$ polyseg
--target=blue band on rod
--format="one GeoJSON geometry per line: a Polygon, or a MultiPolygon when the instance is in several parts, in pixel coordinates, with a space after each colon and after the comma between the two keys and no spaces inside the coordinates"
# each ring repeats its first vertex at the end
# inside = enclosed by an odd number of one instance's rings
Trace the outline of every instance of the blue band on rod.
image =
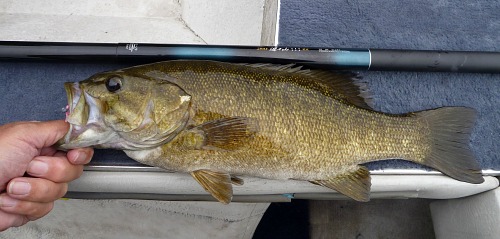
{"type": "Polygon", "coordinates": [[[340,66],[366,67],[367,69],[370,67],[371,59],[370,55],[371,55],[369,50],[342,50],[339,49],[335,50],[320,50],[320,52],[330,52],[332,64],[340,66]]]}
{"type": "Polygon", "coordinates": [[[177,56],[192,57],[208,56],[213,57],[230,57],[234,55],[234,51],[229,48],[212,48],[190,47],[176,47],[178,48],[173,48],[172,52],[177,56]]]}

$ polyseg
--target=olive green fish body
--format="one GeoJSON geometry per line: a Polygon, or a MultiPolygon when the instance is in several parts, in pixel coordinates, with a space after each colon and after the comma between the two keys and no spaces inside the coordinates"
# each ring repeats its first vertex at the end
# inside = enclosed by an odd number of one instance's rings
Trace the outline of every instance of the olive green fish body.
{"type": "MultiPolygon", "coordinates": [[[[419,160],[427,154],[426,130],[416,119],[409,117],[395,117],[369,111],[342,102],[323,93],[298,84],[301,78],[312,78],[307,75],[257,68],[249,66],[212,62],[197,62],[191,65],[180,62],[166,62],[161,73],[174,78],[176,84],[192,96],[192,105],[198,115],[208,112],[227,117],[248,117],[258,122],[258,130],[250,142],[235,150],[203,151],[197,150],[183,151],[182,145],[177,145],[179,152],[175,152],[174,142],[164,146],[167,167],[187,171],[202,169],[224,170],[233,173],[250,175],[268,178],[313,180],[332,176],[355,165],[380,159],[401,158],[419,160]]],[[[158,67],[151,66],[156,70],[151,70],[153,78],[158,72],[158,67]]],[[[140,74],[150,74],[146,70],[140,74]]]]}
{"type": "MultiPolygon", "coordinates": [[[[143,163],[167,169],[188,172],[209,192],[222,203],[229,203],[232,196],[232,184],[242,184],[236,175],[244,175],[283,180],[290,179],[305,180],[334,189],[356,200],[365,201],[369,199],[370,178],[368,170],[360,164],[372,161],[399,158],[433,167],[454,178],[473,183],[483,182],[478,167],[468,147],[468,138],[474,121],[475,113],[472,109],[461,107],[451,107],[402,115],[391,115],[373,111],[363,85],[349,74],[302,70],[291,66],[234,64],[208,61],[169,61],[129,68],[97,75],[88,80],[98,85],[106,85],[95,89],[82,83],[80,89],[68,90],[90,92],[88,98],[98,108],[105,109],[97,121],[105,125],[92,130],[98,132],[101,139],[104,131],[113,139],[113,143],[98,144],[107,147],[123,149],[131,157],[143,163]],[[116,84],[122,87],[115,92],[116,84]]],[[[71,147],[78,146],[70,140],[73,136],[69,133],[65,144],[71,147]]],[[[74,98],[71,109],[76,113],[78,104],[74,98]]],[[[68,121],[79,121],[71,113],[68,121]]],[[[85,132],[85,127],[80,129],[75,122],[75,128],[85,132]]],[[[82,133],[72,133],[78,137],[82,133]]]]}

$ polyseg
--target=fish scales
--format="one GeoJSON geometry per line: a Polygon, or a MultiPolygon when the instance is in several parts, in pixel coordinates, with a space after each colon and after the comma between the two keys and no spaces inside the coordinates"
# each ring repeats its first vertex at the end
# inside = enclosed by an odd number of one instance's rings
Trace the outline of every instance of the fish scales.
{"type": "MultiPolygon", "coordinates": [[[[206,67],[206,63],[188,65],[171,61],[172,65],[166,65],[159,71],[176,79],[175,83],[193,97],[193,106],[204,112],[214,112],[227,116],[241,116],[259,119],[259,130],[255,142],[236,152],[215,152],[201,162],[194,162],[196,167],[213,167],[218,164],[221,169],[240,174],[250,174],[267,178],[311,180],[340,173],[338,169],[379,159],[404,158],[420,159],[428,153],[425,140],[426,130],[414,119],[377,114],[344,104],[317,91],[309,89],[297,84],[305,75],[296,76],[292,73],[258,69],[260,74],[251,74],[257,70],[239,65],[233,65],[214,63],[214,67],[206,67]],[[272,143],[273,149],[262,147],[267,142],[259,142],[259,138],[272,143]],[[261,170],[252,165],[264,166],[267,170],[261,170]]],[[[179,169],[193,171],[188,163],[198,157],[199,151],[192,154],[170,154],[169,166],[177,167],[172,162],[177,162],[179,169]]],[[[142,74],[148,74],[147,67],[142,74]]]]}

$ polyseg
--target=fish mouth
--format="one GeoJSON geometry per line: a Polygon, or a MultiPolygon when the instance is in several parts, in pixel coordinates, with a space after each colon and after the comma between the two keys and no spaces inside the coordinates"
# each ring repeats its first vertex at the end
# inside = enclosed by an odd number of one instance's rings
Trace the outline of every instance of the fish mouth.
{"type": "Polygon", "coordinates": [[[88,119],[89,106],[87,105],[85,97],[80,87],[78,82],[68,82],[64,84],[67,97],[67,106],[65,107],[66,115],[65,121],[70,124],[70,128],[66,134],[58,143],[60,147],[64,148],[64,145],[70,144],[71,141],[79,135],[86,124],[88,119]]]}
{"type": "Polygon", "coordinates": [[[75,148],[90,147],[99,147],[115,140],[116,134],[109,128],[105,125],[101,111],[102,107],[100,101],[84,90],[85,85],[83,85],[79,82],[66,82],[64,86],[67,96],[66,117],[65,121],[69,123],[69,129],[65,136],[58,141],[57,147],[62,150],[67,150],[75,148]]]}
{"type": "MultiPolygon", "coordinates": [[[[81,94],[81,92],[75,90],[75,92],[79,92],[77,97],[74,97],[73,94],[73,90],[71,89],[75,88],[74,85],[76,83],[67,82],[63,84],[66,92],[67,98],[67,103],[68,103],[65,109],[66,109],[65,114],[66,112],[66,118],[65,120],[67,121],[69,116],[73,110],[75,105],[76,105],[73,101],[74,98],[79,98],[81,94]]],[[[78,90],[79,88],[79,87],[77,88],[78,90]]]]}
{"type": "Polygon", "coordinates": [[[67,96],[67,100],[68,104],[66,107],[66,121],[72,125],[81,125],[79,126],[85,125],[86,121],[86,116],[88,116],[88,107],[85,101],[86,101],[80,88],[78,83],[73,83],[69,82],[64,85],[67,96]]]}

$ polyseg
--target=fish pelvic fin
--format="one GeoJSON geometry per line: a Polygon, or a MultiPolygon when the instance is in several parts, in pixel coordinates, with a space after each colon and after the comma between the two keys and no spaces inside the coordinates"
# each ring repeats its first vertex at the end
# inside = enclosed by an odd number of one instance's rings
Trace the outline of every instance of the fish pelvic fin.
{"type": "Polygon", "coordinates": [[[207,170],[199,170],[191,172],[192,177],[208,192],[216,199],[220,202],[224,204],[228,204],[231,202],[233,195],[232,185],[232,181],[231,176],[227,173],[218,172],[207,170]]]}
{"type": "Polygon", "coordinates": [[[371,179],[369,170],[363,166],[356,166],[356,169],[336,176],[325,180],[319,180],[309,181],[312,183],[332,189],[340,193],[357,201],[366,202],[370,200],[371,179]]]}
{"type": "Polygon", "coordinates": [[[449,176],[457,180],[477,184],[484,182],[480,167],[469,147],[470,134],[473,128],[476,117],[476,112],[473,108],[461,107],[445,107],[421,112],[414,114],[427,125],[430,132],[430,153],[421,163],[436,169],[449,176]]]}
{"type": "Polygon", "coordinates": [[[231,183],[235,185],[240,186],[244,185],[244,180],[238,177],[231,175],[231,183]]]}

